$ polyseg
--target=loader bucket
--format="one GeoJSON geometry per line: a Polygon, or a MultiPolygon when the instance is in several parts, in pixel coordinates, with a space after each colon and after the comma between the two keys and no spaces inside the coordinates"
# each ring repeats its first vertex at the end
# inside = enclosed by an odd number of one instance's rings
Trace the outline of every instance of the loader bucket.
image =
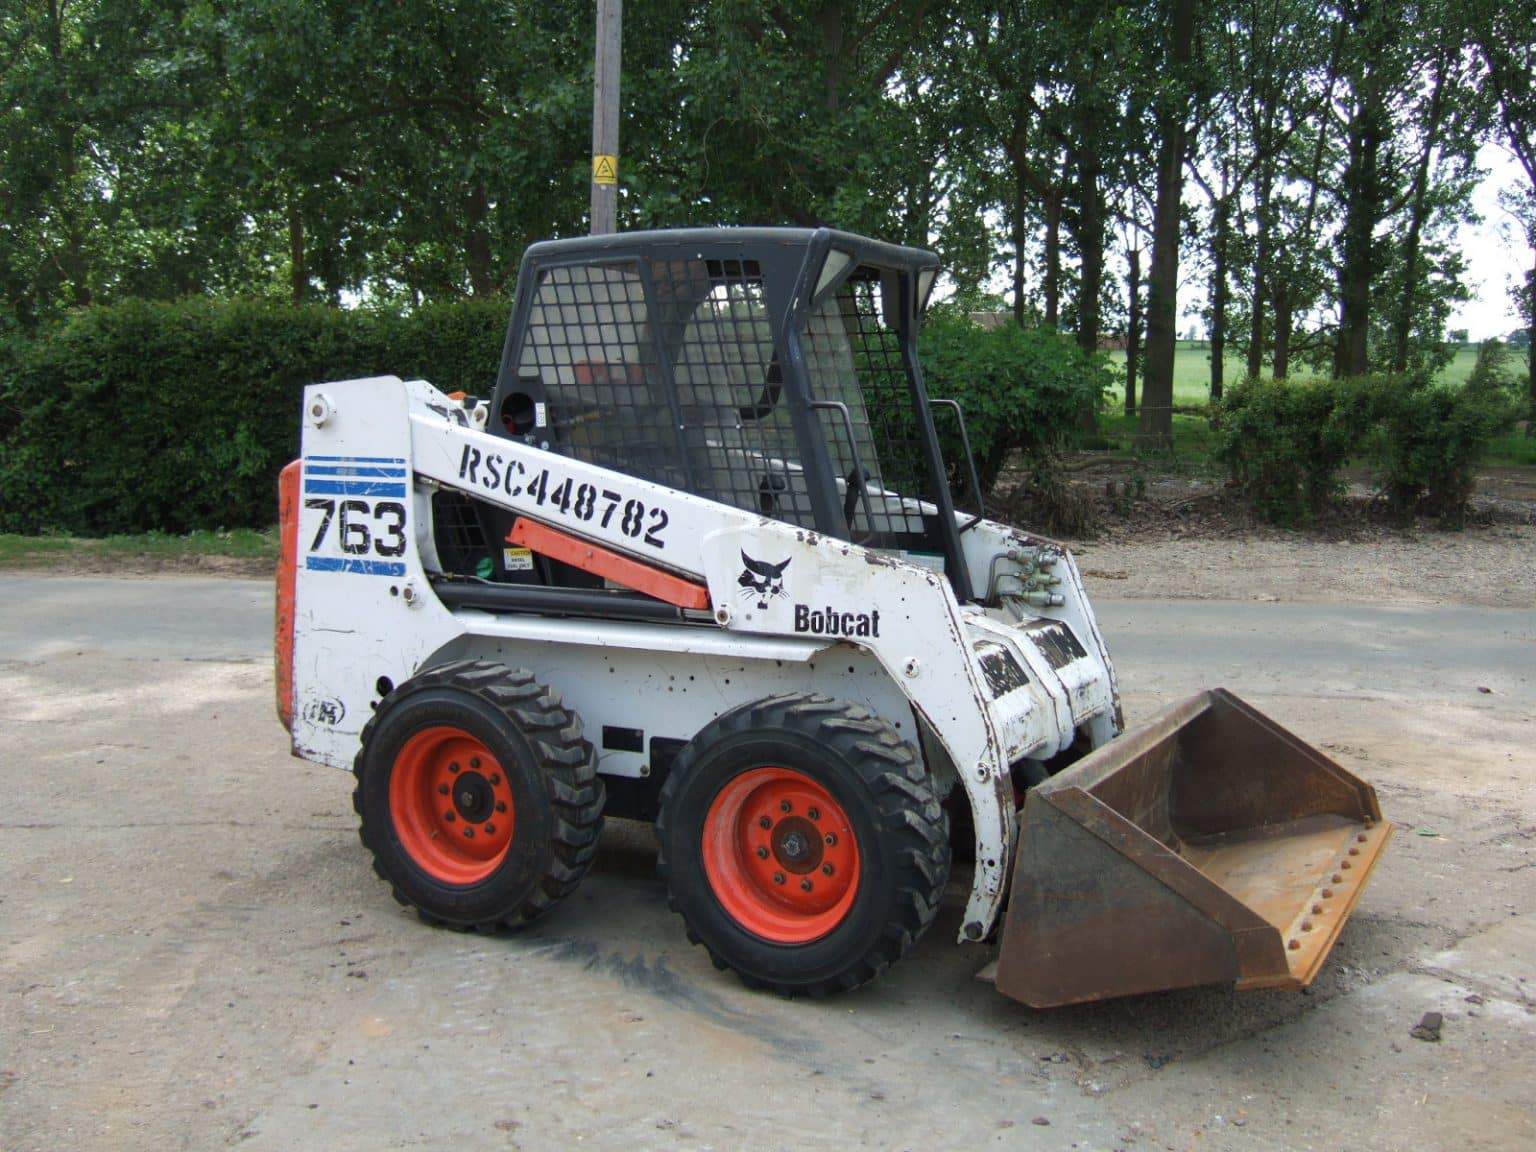
{"type": "Polygon", "coordinates": [[[1171,707],[1145,726],[1112,741],[1029,792],[1022,815],[1013,878],[995,976],[997,989],[1036,1008],[1207,984],[1234,983],[1238,988],[1303,987],[1317,975],[1390,834],[1371,787],[1226,691],[1214,689],[1171,707]]]}

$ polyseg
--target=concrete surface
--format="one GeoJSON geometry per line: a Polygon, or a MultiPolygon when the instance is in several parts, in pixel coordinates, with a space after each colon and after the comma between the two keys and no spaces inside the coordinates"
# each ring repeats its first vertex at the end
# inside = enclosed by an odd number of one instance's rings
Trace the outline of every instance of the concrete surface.
{"type": "Polygon", "coordinates": [[[615,824],[596,870],[569,904],[534,930],[496,940],[427,929],[394,905],[357,841],[346,775],[290,759],[271,704],[268,587],[233,580],[0,579],[0,1149],[574,1148],[1511,1149],[1536,1147],[1536,757],[1536,612],[1448,607],[1099,601],[1132,720],[1205,685],[1226,684],[1373,781],[1399,832],[1312,994],[1201,990],[1037,1013],[970,979],[990,953],[954,945],[958,902],[914,952],[873,987],[827,1003],[791,1002],[748,992],[687,943],[654,878],[648,829],[615,824]],[[1446,1016],[1439,1044],[1409,1038],[1422,1012],[1446,1016]]]}

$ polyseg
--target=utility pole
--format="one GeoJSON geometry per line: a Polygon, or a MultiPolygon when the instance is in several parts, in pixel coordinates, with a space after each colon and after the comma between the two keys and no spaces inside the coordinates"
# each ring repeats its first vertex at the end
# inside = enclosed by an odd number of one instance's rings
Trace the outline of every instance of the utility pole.
{"type": "Polygon", "coordinates": [[[616,232],[616,215],[618,174],[622,0],[597,0],[592,148],[590,232],[594,235],[616,232]]]}

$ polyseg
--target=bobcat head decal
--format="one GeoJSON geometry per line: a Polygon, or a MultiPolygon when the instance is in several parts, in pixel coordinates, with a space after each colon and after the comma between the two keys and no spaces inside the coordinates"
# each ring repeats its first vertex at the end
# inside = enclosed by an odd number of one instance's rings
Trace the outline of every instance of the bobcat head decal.
{"type": "Polygon", "coordinates": [[[752,558],[742,550],[741,555],[745,567],[737,579],[741,589],[739,594],[743,599],[755,600],[758,609],[767,609],[769,599],[785,595],[783,573],[790,563],[789,558],[776,565],[752,558]]]}

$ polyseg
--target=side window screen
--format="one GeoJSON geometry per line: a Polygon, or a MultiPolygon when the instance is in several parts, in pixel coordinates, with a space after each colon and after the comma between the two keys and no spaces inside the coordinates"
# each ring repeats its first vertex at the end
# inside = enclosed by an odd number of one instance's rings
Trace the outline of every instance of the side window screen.
{"type": "Polygon", "coordinates": [[[783,380],[759,266],[754,260],[688,260],[652,266],[659,309],[667,309],[662,338],[671,359],[687,463],[696,494],[804,527],[814,527],[812,508],[792,424],[783,397],[783,380]]]}
{"type": "MultiPolygon", "coordinates": [[[[930,496],[911,391],[897,333],[883,321],[881,280],[875,270],[861,267],[809,315],[804,346],[813,399],[841,401],[848,406],[869,495],[868,504],[857,499],[850,528],[856,539],[870,534],[879,546],[924,549],[931,547],[921,502],[930,496]]],[[[858,483],[847,433],[836,413],[820,412],[820,422],[844,497],[847,483],[858,483]]]]}
{"type": "Polygon", "coordinates": [[[541,274],[529,313],[520,364],[522,371],[537,371],[542,381],[555,449],[581,460],[668,485],[685,488],[676,433],[650,327],[644,285],[637,264],[550,267],[541,274]]]}

